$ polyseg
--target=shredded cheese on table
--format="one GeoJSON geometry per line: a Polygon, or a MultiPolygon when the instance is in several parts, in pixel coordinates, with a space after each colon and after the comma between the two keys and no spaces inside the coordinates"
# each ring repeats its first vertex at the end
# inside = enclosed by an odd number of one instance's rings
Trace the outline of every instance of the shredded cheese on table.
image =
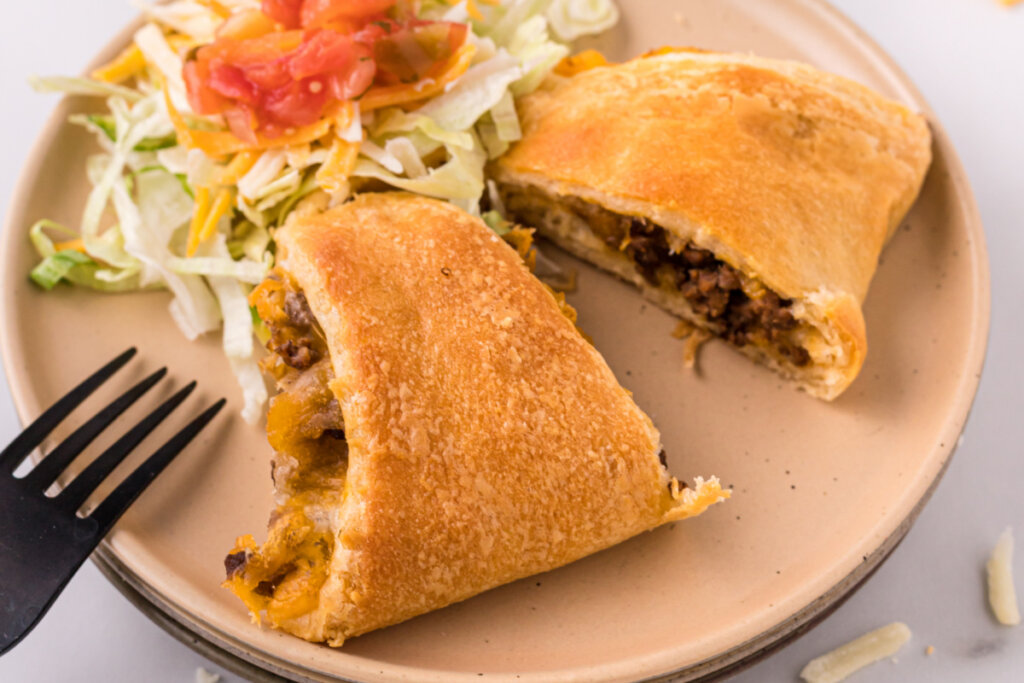
{"type": "Polygon", "coordinates": [[[1011,626],[1018,625],[1021,619],[1016,594],[1012,570],[1012,563],[1014,543],[1011,528],[1007,528],[1001,535],[986,565],[989,602],[995,617],[1001,624],[1011,626]]]}
{"type": "Polygon", "coordinates": [[[222,677],[218,674],[210,672],[201,667],[196,669],[195,679],[196,683],[219,683],[222,677]]]}
{"type": "Polygon", "coordinates": [[[810,661],[801,672],[800,677],[808,683],[838,683],[862,668],[887,657],[894,655],[911,637],[911,631],[904,623],[895,622],[865,634],[854,640],[810,661]]]}

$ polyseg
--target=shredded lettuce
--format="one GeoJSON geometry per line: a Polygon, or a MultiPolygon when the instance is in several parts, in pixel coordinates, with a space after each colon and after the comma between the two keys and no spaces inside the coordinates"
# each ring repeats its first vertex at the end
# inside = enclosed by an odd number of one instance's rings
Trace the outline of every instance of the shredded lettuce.
{"type": "Polygon", "coordinates": [[[203,43],[210,42],[213,38],[221,19],[207,7],[192,0],[183,0],[162,4],[148,4],[136,0],[131,3],[142,11],[148,18],[203,43]]]}
{"type": "Polygon", "coordinates": [[[394,133],[419,131],[425,136],[438,143],[451,147],[458,147],[464,149],[470,149],[473,144],[472,135],[466,130],[454,131],[445,130],[433,119],[419,113],[406,113],[397,107],[381,110],[369,126],[371,139],[376,139],[394,133]]]}
{"type": "Polygon", "coordinates": [[[42,77],[34,76],[29,78],[29,85],[39,93],[59,93],[67,95],[77,95],[107,97],[113,96],[122,98],[128,101],[137,101],[144,96],[139,92],[123,86],[103,82],[87,78],[63,77],[42,77]]]}
{"type": "Polygon", "coordinates": [[[501,156],[511,147],[509,142],[501,139],[498,134],[497,127],[491,115],[492,114],[488,114],[479,121],[476,126],[477,132],[487,152],[488,159],[495,159],[501,156]]]}
{"type": "Polygon", "coordinates": [[[51,289],[71,272],[76,266],[96,264],[93,260],[84,253],[73,250],[62,250],[44,258],[30,273],[31,279],[47,290],[51,289]]]}
{"type": "MultiPolygon", "coordinates": [[[[116,142],[116,125],[112,116],[94,114],[90,115],[73,115],[69,118],[69,122],[82,125],[91,130],[100,132],[107,137],[109,141],[116,142]]],[[[161,136],[145,138],[133,147],[133,151],[142,152],[152,152],[177,147],[177,134],[172,132],[161,136]]]]}
{"type": "Polygon", "coordinates": [[[488,21],[481,23],[474,23],[474,32],[484,37],[490,38],[496,45],[505,46],[510,43],[518,27],[534,16],[539,16],[545,11],[551,0],[514,0],[494,8],[487,16],[492,18],[488,21]]]}
{"type": "Polygon", "coordinates": [[[403,164],[393,154],[378,145],[371,140],[367,139],[362,141],[359,154],[375,162],[392,174],[399,174],[403,173],[403,164]]]}
{"type": "Polygon", "coordinates": [[[499,139],[508,142],[520,140],[522,134],[513,98],[511,92],[505,92],[501,99],[491,108],[490,113],[499,139]]]}
{"type": "Polygon", "coordinates": [[[52,221],[41,220],[31,227],[29,234],[31,242],[42,259],[40,263],[30,274],[31,279],[45,289],[51,289],[63,280],[72,284],[107,292],[133,291],[139,289],[138,268],[121,271],[102,268],[95,260],[80,251],[67,249],[58,251],[47,231],[59,234],[71,240],[78,238],[78,233],[52,221]]]}
{"type": "Polygon", "coordinates": [[[612,0],[552,0],[545,15],[557,37],[564,42],[570,42],[585,35],[600,33],[612,27],[619,21],[619,11],[612,0]]]}
{"type": "Polygon", "coordinates": [[[146,225],[138,206],[134,203],[121,182],[113,186],[113,203],[125,241],[124,249],[145,266],[142,272],[143,282],[162,282],[175,295],[170,307],[172,316],[187,339],[193,340],[202,334],[215,330],[220,325],[221,313],[208,288],[199,276],[175,273],[169,266],[174,257],[160,234],[159,228],[166,232],[167,226],[146,225]]]}
{"type": "MultiPolygon", "coordinates": [[[[235,275],[209,275],[207,280],[218,302],[223,319],[222,345],[243,394],[243,405],[242,416],[248,423],[255,423],[259,420],[268,397],[265,384],[255,359],[252,315],[248,302],[249,288],[244,286],[235,275]]],[[[204,246],[201,256],[191,260],[205,259],[210,262],[232,262],[223,235],[219,233],[212,242],[204,246]]]]}
{"type": "Polygon", "coordinates": [[[167,85],[169,94],[176,109],[181,112],[191,112],[186,89],[182,73],[183,63],[181,59],[168,43],[161,29],[155,23],[147,23],[135,33],[134,38],[135,43],[142,52],[148,63],[158,70],[167,85]]]}
{"type": "Polygon", "coordinates": [[[483,167],[487,156],[475,135],[472,149],[466,150],[456,147],[446,147],[450,158],[441,166],[429,170],[427,175],[417,178],[408,178],[399,176],[374,161],[362,158],[358,161],[352,175],[355,177],[374,178],[396,187],[428,196],[451,200],[477,200],[482,194],[484,187],[483,167]]]}
{"type": "Polygon", "coordinates": [[[171,257],[168,261],[168,265],[176,274],[192,274],[232,279],[244,283],[255,285],[262,281],[268,270],[268,263],[244,259],[236,260],[228,254],[222,257],[208,257],[196,256],[188,258],[171,257]]]}
{"type": "MultiPolygon", "coordinates": [[[[299,187],[286,199],[279,205],[274,223],[278,226],[282,225],[296,205],[304,198],[318,189],[314,173],[307,173],[299,187]]],[[[247,238],[246,247],[246,252],[252,259],[252,252],[259,244],[265,249],[271,247],[269,234],[265,229],[257,233],[258,236],[247,238]]]]}
{"type": "Polygon", "coordinates": [[[264,152],[248,172],[238,181],[237,186],[240,196],[249,200],[260,199],[268,194],[265,188],[273,183],[285,167],[287,163],[287,157],[284,150],[269,150],[264,152]]]}
{"type": "Polygon", "coordinates": [[[482,220],[499,236],[508,233],[512,226],[512,223],[505,219],[500,211],[492,210],[483,213],[481,216],[482,220]]]}
{"type": "Polygon", "coordinates": [[[408,178],[415,179],[427,175],[428,171],[414,143],[407,137],[400,136],[387,140],[385,147],[385,152],[398,161],[401,169],[408,178]]]}
{"type": "Polygon", "coordinates": [[[286,171],[271,183],[259,190],[260,200],[255,209],[265,211],[271,209],[289,198],[299,189],[302,177],[299,171],[292,169],[286,171]]]}
{"type": "Polygon", "coordinates": [[[451,131],[460,131],[469,129],[482,115],[497,104],[507,92],[509,85],[521,78],[523,74],[519,60],[504,50],[499,50],[495,56],[483,62],[470,67],[455,83],[451,90],[433,99],[418,110],[419,114],[432,118],[441,128],[451,131]]]}
{"type": "Polygon", "coordinates": [[[520,96],[528,94],[537,88],[553,67],[570,52],[568,47],[551,41],[548,36],[547,23],[544,17],[538,15],[530,18],[517,27],[508,45],[509,52],[521,60],[525,73],[522,78],[515,82],[510,89],[513,95],[520,96]]]}

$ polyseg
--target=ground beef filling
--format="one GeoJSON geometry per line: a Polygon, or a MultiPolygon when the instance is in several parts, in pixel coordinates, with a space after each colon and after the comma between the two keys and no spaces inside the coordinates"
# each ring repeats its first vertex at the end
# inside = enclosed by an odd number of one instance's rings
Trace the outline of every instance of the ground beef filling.
{"type": "Polygon", "coordinates": [[[316,488],[344,472],[347,455],[343,416],[338,402],[330,388],[334,375],[325,339],[303,294],[287,274],[275,269],[253,293],[250,299],[269,332],[267,347],[272,353],[262,361],[264,370],[275,378],[280,391],[271,401],[267,417],[268,440],[276,452],[272,471],[276,487],[287,492],[316,488]]]}
{"type": "MultiPolygon", "coordinates": [[[[596,204],[572,197],[558,197],[559,207],[574,213],[587,223],[591,231],[611,249],[621,251],[635,266],[638,273],[652,286],[677,288],[695,313],[705,319],[708,327],[719,336],[740,347],[757,342],[771,344],[782,357],[799,368],[811,362],[808,352],[792,340],[790,334],[798,325],[790,309],[793,302],[766,288],[754,298],[744,291],[740,274],[710,251],[688,244],[678,253],[670,248],[665,229],[644,218],[616,214],[596,204]]],[[[510,219],[528,225],[543,225],[550,204],[557,201],[538,191],[503,188],[502,195],[510,219]]]]}

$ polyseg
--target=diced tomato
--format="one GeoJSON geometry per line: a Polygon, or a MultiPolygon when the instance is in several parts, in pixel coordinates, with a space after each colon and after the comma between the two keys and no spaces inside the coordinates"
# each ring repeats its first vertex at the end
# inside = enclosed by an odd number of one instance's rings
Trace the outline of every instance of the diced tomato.
{"type": "Polygon", "coordinates": [[[388,10],[395,4],[395,0],[306,0],[302,3],[301,16],[302,27],[313,27],[322,26],[338,20],[363,20],[382,14],[388,10]]]}
{"type": "Polygon", "coordinates": [[[258,86],[246,78],[245,74],[239,67],[228,64],[223,64],[212,69],[207,83],[208,87],[224,97],[249,105],[254,105],[258,102],[259,96],[258,86]]]}
{"type": "Polygon", "coordinates": [[[263,0],[261,7],[264,14],[290,29],[320,27],[339,20],[358,20],[382,14],[395,5],[396,0],[263,0]]]}
{"type": "Polygon", "coordinates": [[[360,96],[370,88],[375,80],[376,68],[374,60],[370,57],[360,57],[352,69],[345,75],[335,75],[330,81],[329,85],[332,98],[341,101],[351,100],[360,96]]]}
{"type": "Polygon", "coordinates": [[[223,100],[216,92],[207,87],[206,83],[209,77],[209,71],[206,64],[194,60],[186,63],[183,70],[183,77],[185,82],[191,108],[197,113],[218,113],[224,105],[223,100]]]}
{"type": "MultiPolygon", "coordinates": [[[[326,30],[315,30],[307,34],[306,39],[298,49],[289,56],[289,71],[292,79],[303,79],[320,73],[341,71],[351,66],[357,57],[357,45],[351,37],[326,30]]],[[[362,46],[358,46],[365,52],[369,52],[362,46]]]]}
{"type": "MultiPolygon", "coordinates": [[[[255,141],[257,131],[268,137],[318,121],[332,102],[356,99],[376,83],[383,86],[416,81],[429,75],[435,67],[449,59],[467,38],[467,25],[416,20],[400,22],[383,14],[397,4],[395,0],[262,0],[262,12],[241,12],[222,23],[214,42],[198,49],[185,65],[183,73],[193,111],[202,115],[222,114],[231,131],[242,140],[255,141]]],[[[396,12],[401,17],[413,0],[402,0],[396,12]]]]}
{"type": "Polygon", "coordinates": [[[327,89],[323,87],[311,88],[311,84],[317,82],[315,78],[304,81],[295,81],[287,86],[270,91],[264,97],[262,103],[262,112],[273,126],[281,128],[305,126],[318,120],[328,99],[327,89]]]}
{"type": "Polygon", "coordinates": [[[262,12],[273,20],[282,24],[287,28],[292,29],[301,27],[301,15],[303,0],[263,0],[261,6],[262,12]]]}
{"type": "Polygon", "coordinates": [[[230,129],[235,136],[244,141],[253,144],[257,141],[255,133],[259,123],[254,112],[251,108],[241,105],[236,105],[235,107],[227,109],[223,113],[225,119],[230,129]]]}
{"type": "Polygon", "coordinates": [[[394,23],[375,22],[360,33],[359,40],[372,40],[374,54],[380,74],[378,79],[382,84],[391,85],[416,81],[426,76],[433,66],[448,59],[464,42],[467,31],[467,25],[447,22],[413,21],[404,26],[394,23]]]}

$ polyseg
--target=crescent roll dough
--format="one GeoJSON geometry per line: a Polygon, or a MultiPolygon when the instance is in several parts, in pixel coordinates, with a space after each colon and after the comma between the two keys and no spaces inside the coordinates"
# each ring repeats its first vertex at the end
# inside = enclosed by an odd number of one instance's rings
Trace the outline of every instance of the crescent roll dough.
{"type": "Polygon", "coordinates": [[[273,475],[278,498],[267,541],[259,547],[251,536],[241,537],[226,561],[228,585],[260,619],[304,639],[338,646],[350,637],[422,614],[519,578],[558,567],[664,523],[695,515],[727,496],[715,478],[682,488],[660,461],[660,433],[619,384],[599,353],[581,336],[552,292],[533,277],[515,252],[479,220],[446,203],[403,193],[363,195],[339,208],[294,218],[276,234],[279,266],[251,298],[271,332],[271,355],[265,365],[281,386],[268,414],[268,435],[275,452],[273,475]]]}
{"type": "Polygon", "coordinates": [[[786,375],[815,396],[830,400],[844,391],[859,373],[867,350],[862,304],[883,246],[917,197],[930,161],[930,131],[922,117],[860,85],[797,63],[742,55],[676,50],[659,52],[618,65],[599,67],[568,78],[557,78],[519,103],[524,136],[492,169],[510,218],[534,227],[566,249],[638,285],[650,300],[730,341],[748,355],[786,375]]]}

